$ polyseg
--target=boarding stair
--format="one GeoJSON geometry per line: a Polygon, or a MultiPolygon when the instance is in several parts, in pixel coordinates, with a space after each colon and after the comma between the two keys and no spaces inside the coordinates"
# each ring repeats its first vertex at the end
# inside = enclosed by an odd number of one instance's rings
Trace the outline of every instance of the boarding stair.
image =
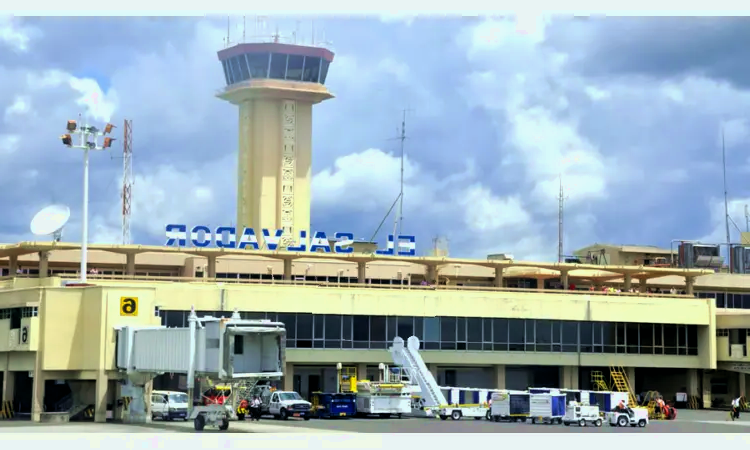
{"type": "Polygon", "coordinates": [[[447,401],[439,387],[432,373],[430,372],[419,353],[419,339],[412,335],[405,344],[402,338],[396,337],[390,350],[394,363],[399,366],[406,368],[412,382],[416,381],[421,391],[421,397],[424,401],[424,406],[431,407],[446,405],[447,401]]]}
{"type": "Polygon", "coordinates": [[[611,385],[612,391],[619,392],[628,393],[628,404],[632,406],[637,406],[638,402],[633,389],[630,383],[623,367],[613,366],[610,369],[611,385]]]}
{"type": "Polygon", "coordinates": [[[591,380],[592,386],[594,391],[608,391],[610,390],[606,383],[604,379],[603,373],[600,371],[591,371],[591,380]]]}

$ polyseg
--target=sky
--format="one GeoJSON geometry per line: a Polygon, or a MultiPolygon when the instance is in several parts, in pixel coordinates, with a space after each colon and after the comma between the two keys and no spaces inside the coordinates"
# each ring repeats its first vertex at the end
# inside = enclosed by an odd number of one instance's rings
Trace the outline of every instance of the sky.
{"type": "MultiPolygon", "coordinates": [[[[480,258],[496,253],[512,254],[516,259],[555,260],[557,256],[559,183],[562,176],[565,201],[564,253],[568,254],[593,242],[668,246],[673,239],[696,239],[708,243],[725,242],[721,139],[724,133],[732,241],[746,228],[745,205],[750,203],[748,147],[750,98],[750,23],[747,18],[590,18],[565,17],[429,18],[384,16],[364,18],[268,18],[264,30],[248,17],[245,35],[296,34],[299,43],[325,40],[336,54],[325,85],[337,97],[314,107],[312,231],[348,231],[369,240],[398,195],[400,166],[398,134],[403,109],[407,109],[403,232],[417,236],[417,253],[429,252],[437,236],[447,242],[450,256],[480,258]]],[[[117,124],[113,149],[91,154],[89,225],[91,243],[121,243],[122,121],[133,120],[133,206],[131,229],[133,243],[163,245],[165,224],[228,226],[235,216],[238,115],[236,107],[214,97],[225,81],[217,55],[227,35],[227,18],[3,18],[0,26],[0,243],[49,239],[31,235],[28,225],[37,210],[56,202],[71,206],[71,216],[63,241],[80,241],[82,194],[82,153],[60,144],[66,121],[83,114],[94,124],[117,124]]],[[[242,37],[242,16],[229,20],[230,42],[242,37]]],[[[383,243],[394,219],[390,217],[376,239],[383,243]]]]}

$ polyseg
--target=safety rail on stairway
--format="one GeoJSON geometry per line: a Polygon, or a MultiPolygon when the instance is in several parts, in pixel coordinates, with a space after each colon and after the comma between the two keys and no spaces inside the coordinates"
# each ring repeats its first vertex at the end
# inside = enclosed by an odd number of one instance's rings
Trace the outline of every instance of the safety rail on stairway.
{"type": "Polygon", "coordinates": [[[638,403],[631,384],[623,367],[613,366],[610,369],[610,375],[612,382],[612,390],[618,392],[628,393],[628,403],[631,405],[638,405],[638,403]]]}
{"type": "Polygon", "coordinates": [[[425,406],[436,406],[445,405],[447,402],[434,377],[427,367],[418,351],[419,347],[419,339],[412,335],[405,344],[402,338],[396,337],[390,351],[395,364],[405,367],[410,375],[412,376],[419,386],[421,391],[421,397],[428,402],[425,406]]]}
{"type": "Polygon", "coordinates": [[[55,403],[54,408],[54,412],[69,412],[73,406],[74,402],[72,394],[68,394],[57,402],[55,403]]]}

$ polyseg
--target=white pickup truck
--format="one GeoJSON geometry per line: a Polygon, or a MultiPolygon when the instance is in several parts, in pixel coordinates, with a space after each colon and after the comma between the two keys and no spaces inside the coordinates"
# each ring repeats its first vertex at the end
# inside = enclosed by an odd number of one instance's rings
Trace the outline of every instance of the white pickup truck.
{"type": "Polygon", "coordinates": [[[291,417],[298,417],[308,421],[311,417],[311,403],[304,400],[297,392],[287,391],[268,391],[263,397],[263,403],[262,408],[263,412],[274,416],[274,418],[285,420],[291,417]]]}

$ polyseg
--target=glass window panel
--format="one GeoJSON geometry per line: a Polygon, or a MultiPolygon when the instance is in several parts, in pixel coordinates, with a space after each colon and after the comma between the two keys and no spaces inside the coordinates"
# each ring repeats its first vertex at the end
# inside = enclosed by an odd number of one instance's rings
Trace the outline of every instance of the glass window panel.
{"type": "Polygon", "coordinates": [[[252,78],[266,78],[268,73],[269,53],[260,53],[258,54],[247,54],[246,57],[250,70],[250,74],[252,78]]]}
{"type": "Polygon", "coordinates": [[[467,318],[467,338],[468,342],[483,342],[483,337],[482,328],[483,322],[481,318],[467,318]]]}
{"type": "Polygon", "coordinates": [[[508,319],[492,319],[493,329],[493,342],[497,344],[503,344],[508,342],[508,336],[509,330],[508,323],[508,319]]]}
{"type": "Polygon", "coordinates": [[[517,344],[523,344],[525,339],[525,331],[524,323],[523,319],[508,319],[509,338],[508,339],[510,343],[517,344]]]}
{"type": "Polygon", "coordinates": [[[492,342],[492,319],[488,318],[484,318],[486,319],[482,319],[483,323],[483,341],[486,342],[492,342]]]}
{"type": "Polygon", "coordinates": [[[292,313],[290,314],[280,313],[277,320],[285,325],[286,331],[287,339],[296,339],[296,315],[292,313]]]}
{"type": "Polygon", "coordinates": [[[314,328],[313,339],[324,339],[324,331],[325,315],[317,315],[313,314],[314,324],[314,328]]]}
{"type": "MultiPolygon", "coordinates": [[[[398,336],[397,326],[398,322],[398,316],[387,316],[387,325],[386,340],[391,343],[395,337],[398,336]]],[[[407,340],[409,336],[407,336],[402,338],[407,340]]]]}
{"type": "Polygon", "coordinates": [[[312,314],[297,314],[297,339],[312,340],[312,332],[313,318],[312,314]]]}
{"type": "Polygon", "coordinates": [[[226,60],[225,60],[223,61],[222,62],[223,70],[224,72],[226,84],[228,85],[232,84],[230,80],[229,68],[228,67],[226,60]]]}
{"type": "Polygon", "coordinates": [[[370,339],[371,343],[374,342],[383,342],[383,343],[387,341],[386,330],[386,316],[371,316],[370,325],[370,339]]]}
{"type": "Polygon", "coordinates": [[[591,322],[585,321],[579,323],[580,341],[580,351],[585,353],[589,353],[593,351],[593,327],[591,322]]]}
{"type": "Polygon", "coordinates": [[[673,324],[663,324],[664,334],[664,347],[677,347],[677,326],[673,324]]]}
{"type": "Polygon", "coordinates": [[[603,323],[597,322],[592,322],[593,338],[593,345],[603,345],[603,323]]]}
{"type": "Polygon", "coordinates": [[[743,294],[742,297],[742,308],[745,309],[750,309],[750,295],[747,294],[743,294]]]}
{"type": "Polygon", "coordinates": [[[562,321],[563,343],[565,345],[578,345],[578,323],[574,321],[562,321]]]}
{"type": "Polygon", "coordinates": [[[182,311],[164,311],[166,314],[165,326],[170,327],[186,327],[185,318],[185,313],[182,311]]]}
{"type": "MultiPolygon", "coordinates": [[[[536,344],[552,344],[552,325],[551,321],[545,320],[535,320],[536,330],[536,344]]],[[[527,333],[527,343],[529,341],[529,337],[527,333]]],[[[528,333],[528,321],[527,323],[527,331],[528,333]]]]}
{"type": "MultiPolygon", "coordinates": [[[[342,315],[325,315],[325,340],[341,340],[341,335],[342,315]]],[[[328,347],[328,344],[325,345],[328,347]]]]}
{"type": "MultiPolygon", "coordinates": [[[[365,315],[356,315],[352,317],[353,325],[353,340],[361,342],[368,342],[370,334],[370,326],[369,321],[370,317],[365,315]]],[[[355,348],[364,348],[362,347],[358,347],[355,343],[355,348]]]]}
{"type": "Polygon", "coordinates": [[[414,320],[414,335],[422,341],[424,336],[423,328],[424,326],[424,318],[422,317],[415,317],[414,320]]]}
{"type": "Polygon", "coordinates": [[[556,321],[552,321],[552,340],[553,344],[560,344],[561,342],[562,330],[562,322],[560,321],[554,320],[556,321]]]}
{"type": "Polygon", "coordinates": [[[342,317],[342,340],[352,340],[352,316],[347,315],[342,317]]]}
{"type": "Polygon", "coordinates": [[[439,318],[435,317],[425,317],[424,320],[424,337],[425,342],[440,342],[440,322],[439,318]]]}
{"type": "Polygon", "coordinates": [[[535,319],[524,319],[525,327],[525,342],[530,344],[534,344],[535,334],[535,319]]]}
{"type": "Polygon", "coordinates": [[[653,324],[646,324],[644,323],[639,325],[639,341],[641,346],[652,347],[654,342],[653,335],[653,328],[654,330],[653,324]]]}
{"type": "Polygon", "coordinates": [[[626,329],[626,342],[628,349],[628,353],[632,353],[635,354],[639,353],[639,325],[636,323],[628,323],[625,325],[626,329]]]}
{"type": "Polygon", "coordinates": [[[687,343],[689,348],[696,348],[697,350],[698,344],[698,330],[696,325],[688,325],[687,333],[687,337],[688,341],[687,343]]]}
{"type": "Polygon", "coordinates": [[[287,61],[287,54],[277,54],[275,53],[271,55],[270,74],[270,78],[283,80],[284,79],[287,61]]]}
{"type": "Polygon", "coordinates": [[[302,81],[302,74],[304,61],[304,57],[299,55],[289,55],[288,57],[286,73],[286,80],[298,81],[302,81]]]}
{"type": "Polygon", "coordinates": [[[303,77],[302,81],[309,82],[318,82],[318,78],[321,64],[320,62],[320,58],[305,57],[305,61],[304,68],[303,77]]]}
{"type": "Polygon", "coordinates": [[[323,59],[319,82],[321,84],[325,84],[326,79],[327,77],[328,69],[330,64],[327,60],[323,59]]]}
{"type": "Polygon", "coordinates": [[[677,328],[677,346],[680,347],[686,347],[687,345],[687,326],[685,325],[678,325],[677,328]]]}
{"type": "Polygon", "coordinates": [[[235,60],[239,68],[242,80],[248,80],[250,77],[246,59],[245,55],[240,55],[242,56],[238,56],[235,60]]]}
{"type": "Polygon", "coordinates": [[[398,317],[397,330],[397,335],[406,341],[410,336],[414,335],[414,317],[398,317]]]}
{"type": "Polygon", "coordinates": [[[242,78],[237,57],[228,59],[228,61],[233,81],[235,83],[242,81],[242,78]]]}
{"type": "Polygon", "coordinates": [[[458,317],[457,319],[456,317],[457,327],[457,341],[462,342],[466,342],[466,338],[467,334],[466,329],[466,318],[462,317],[458,317]]]}
{"type": "Polygon", "coordinates": [[[440,342],[456,342],[456,318],[452,317],[440,317],[440,342]]]}
{"type": "Polygon", "coordinates": [[[717,307],[722,308],[726,307],[725,297],[724,293],[716,293],[716,303],[717,307]]]}

